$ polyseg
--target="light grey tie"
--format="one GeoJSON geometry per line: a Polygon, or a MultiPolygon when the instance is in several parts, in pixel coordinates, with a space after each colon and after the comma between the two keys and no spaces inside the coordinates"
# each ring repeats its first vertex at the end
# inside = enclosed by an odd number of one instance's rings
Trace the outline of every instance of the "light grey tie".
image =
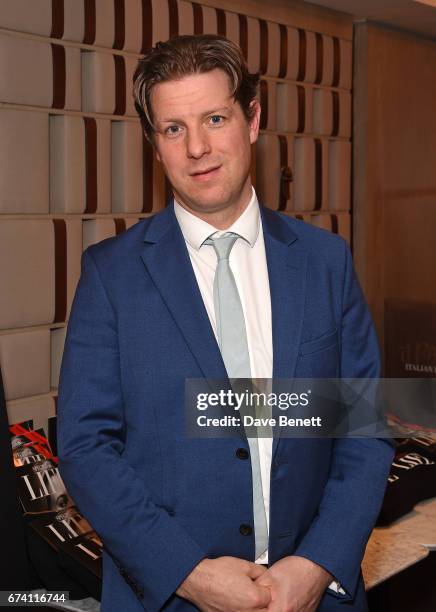
{"type": "MultiPolygon", "coordinates": [[[[245,322],[241,301],[233,274],[229,264],[230,252],[238,238],[238,234],[228,232],[217,238],[210,237],[203,243],[213,246],[218,260],[214,280],[214,304],[218,341],[227,373],[230,379],[251,377],[250,363],[245,322]]],[[[256,559],[268,549],[268,530],[263,496],[258,441],[258,437],[247,437],[250,450],[252,472],[254,525],[255,533],[255,555],[256,559]]]]}

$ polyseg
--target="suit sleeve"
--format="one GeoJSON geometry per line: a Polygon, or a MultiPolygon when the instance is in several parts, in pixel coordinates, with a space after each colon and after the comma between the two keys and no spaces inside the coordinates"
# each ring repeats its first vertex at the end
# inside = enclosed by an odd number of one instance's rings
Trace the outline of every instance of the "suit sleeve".
{"type": "MultiPolygon", "coordinates": [[[[347,598],[353,598],[360,575],[360,566],[368,540],[380,510],[393,457],[393,446],[388,440],[373,438],[350,438],[335,439],[329,477],[317,515],[294,554],[307,558],[322,566],[333,575],[347,593],[347,598]]],[[[378,344],[372,320],[361,289],[355,274],[348,246],[344,242],[344,266],[341,333],[341,378],[376,378],[380,376],[380,360],[378,344]]]]}
{"type": "Polygon", "coordinates": [[[58,406],[58,447],[61,473],[69,492],[103,541],[106,552],[110,555],[146,610],[150,612],[158,611],[200,560],[206,556],[185,530],[164,510],[156,506],[149,492],[135,471],[123,457],[125,426],[123,415],[123,400],[120,378],[116,314],[109,300],[90,250],[83,254],[81,276],[71,312],[61,371],[58,406]]]}

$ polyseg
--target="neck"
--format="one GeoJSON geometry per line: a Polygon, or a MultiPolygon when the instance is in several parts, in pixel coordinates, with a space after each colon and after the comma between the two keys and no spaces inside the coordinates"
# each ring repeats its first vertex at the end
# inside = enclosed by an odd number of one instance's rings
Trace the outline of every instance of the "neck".
{"type": "Polygon", "coordinates": [[[237,202],[233,203],[222,209],[214,211],[197,210],[188,206],[180,199],[175,195],[177,202],[190,213],[196,216],[219,230],[225,230],[232,226],[235,221],[241,216],[248,206],[251,200],[252,194],[251,183],[246,190],[242,193],[237,202]]]}

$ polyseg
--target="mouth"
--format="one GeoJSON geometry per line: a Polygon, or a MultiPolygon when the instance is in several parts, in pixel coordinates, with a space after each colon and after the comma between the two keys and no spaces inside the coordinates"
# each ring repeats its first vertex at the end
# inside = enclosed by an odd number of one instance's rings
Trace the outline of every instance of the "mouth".
{"type": "Polygon", "coordinates": [[[192,173],[190,176],[195,180],[208,180],[211,178],[215,177],[219,170],[220,170],[221,166],[215,166],[198,172],[192,173]]]}

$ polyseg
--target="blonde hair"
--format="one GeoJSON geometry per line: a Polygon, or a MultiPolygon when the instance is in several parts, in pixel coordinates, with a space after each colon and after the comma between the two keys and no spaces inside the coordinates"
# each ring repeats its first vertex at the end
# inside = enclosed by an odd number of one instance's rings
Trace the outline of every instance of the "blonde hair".
{"type": "Polygon", "coordinates": [[[259,74],[249,72],[246,62],[239,47],[223,36],[208,34],[203,35],[183,35],[172,38],[165,42],[158,42],[138,63],[133,80],[134,85],[133,90],[136,109],[139,115],[143,129],[148,139],[153,143],[153,115],[150,100],[152,90],[155,85],[162,82],[179,79],[189,75],[205,73],[218,68],[224,71],[228,75],[230,92],[235,101],[239,103],[248,122],[253,118],[254,111],[250,104],[256,96],[259,82],[259,74]]]}

